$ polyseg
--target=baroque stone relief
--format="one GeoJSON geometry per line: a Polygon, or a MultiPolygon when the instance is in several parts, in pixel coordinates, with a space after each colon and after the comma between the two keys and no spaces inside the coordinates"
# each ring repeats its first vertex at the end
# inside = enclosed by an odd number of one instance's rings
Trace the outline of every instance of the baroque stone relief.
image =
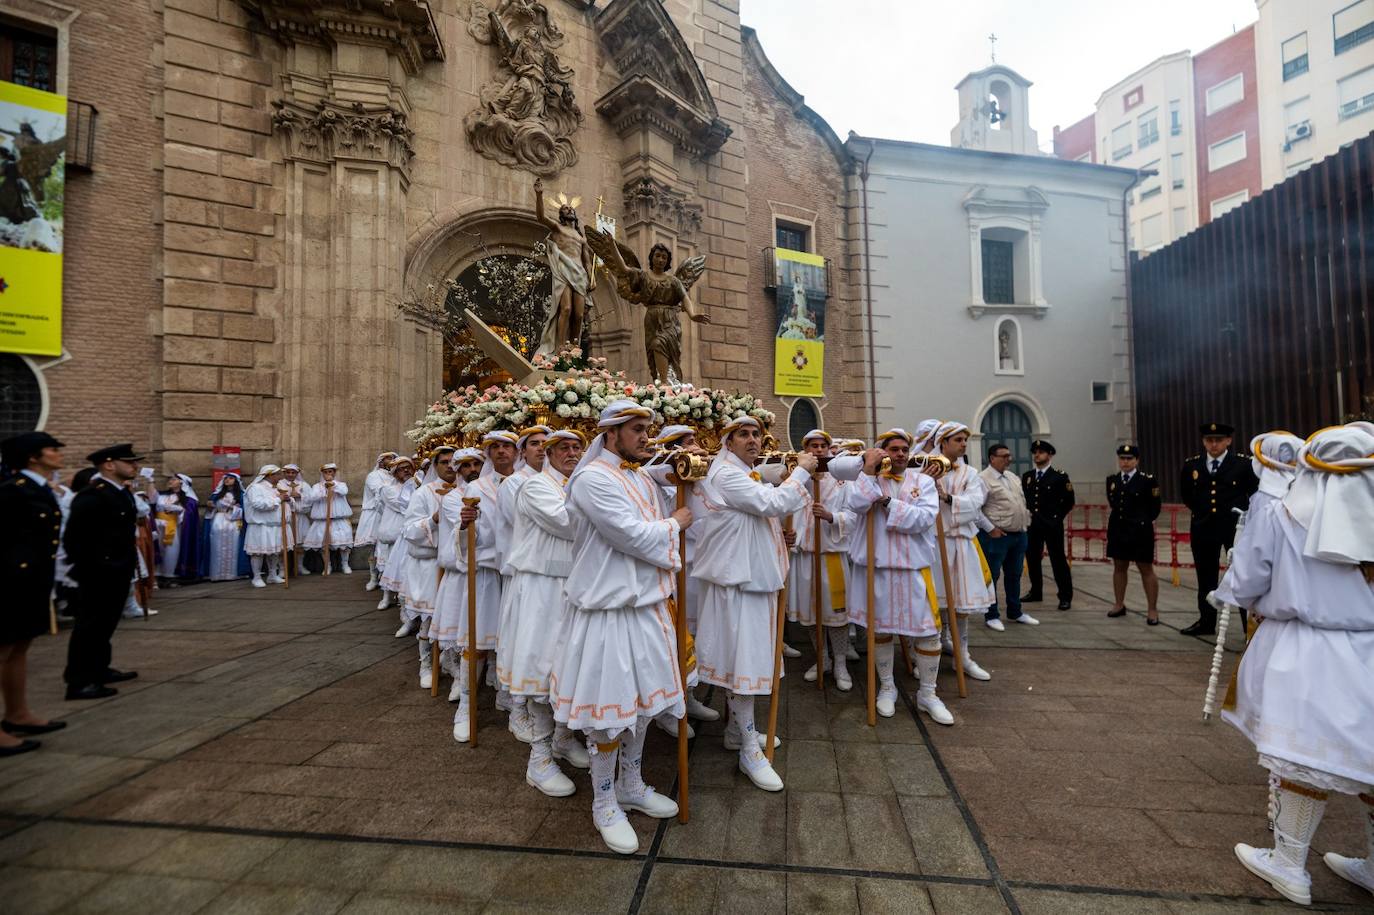
{"type": "Polygon", "coordinates": [[[345,108],[320,100],[312,110],[281,98],[272,102],[272,124],[285,140],[287,157],[326,162],[340,156],[384,161],[407,173],[414,154],[414,132],[409,126],[404,112],[392,107],[369,108],[358,101],[345,108]]]}
{"type": "Polygon", "coordinates": [[[481,87],[479,105],[464,118],[465,131],[472,148],[488,159],[542,176],[553,176],[577,163],[578,154],[570,138],[584,121],[572,87],[573,69],[564,65],[555,53],[566,38],[543,4],[534,0],[503,0],[492,10],[479,0],[473,0],[469,10],[468,33],[481,44],[495,46],[499,55],[498,75],[481,87]]]}
{"type": "Polygon", "coordinates": [[[627,228],[640,223],[657,224],[676,234],[682,241],[691,242],[701,227],[702,219],[702,205],[689,202],[686,195],[653,178],[643,177],[629,182],[623,189],[623,203],[627,228]]]}

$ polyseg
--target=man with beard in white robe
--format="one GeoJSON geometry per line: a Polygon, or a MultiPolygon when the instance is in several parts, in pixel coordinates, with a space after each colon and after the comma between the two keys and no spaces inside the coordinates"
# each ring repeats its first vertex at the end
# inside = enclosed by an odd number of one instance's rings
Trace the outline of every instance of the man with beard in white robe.
{"type": "Polygon", "coordinates": [[[1311,903],[1311,878],[1305,867],[1308,851],[1331,792],[1358,795],[1365,831],[1365,854],[1361,859],[1328,852],[1323,863],[1341,878],[1374,893],[1374,424],[1359,422],[1317,431],[1297,452],[1297,475],[1286,494],[1257,508],[1232,552],[1231,564],[1213,599],[1251,608],[1260,621],[1238,667],[1234,707],[1221,714],[1256,746],[1260,765],[1270,771],[1270,815],[1275,847],[1258,849],[1241,842],[1234,851],[1243,865],[1289,899],[1304,906],[1311,903]]]}
{"type": "Polygon", "coordinates": [[[282,482],[286,495],[287,517],[288,553],[294,557],[292,567],[296,576],[303,576],[311,574],[304,566],[303,540],[309,524],[308,511],[310,503],[310,487],[300,479],[300,467],[294,463],[289,463],[282,466],[282,482]]]}
{"type": "Polygon", "coordinates": [[[526,771],[526,783],[549,796],[566,796],[574,793],[574,786],[555,761],[561,758],[576,768],[587,769],[589,761],[585,746],[562,724],[555,725],[549,702],[550,675],[566,613],[563,589],[573,556],[573,526],[567,503],[566,483],[584,451],[585,440],[579,431],[565,429],[549,434],[541,456],[542,470],[525,478],[512,508],[512,530],[504,566],[511,572],[503,588],[503,605],[497,662],[499,683],[516,699],[526,700],[531,722],[531,750],[526,771]]]}
{"type": "Polygon", "coordinates": [[[382,516],[380,497],[381,490],[389,478],[388,468],[391,461],[398,456],[395,452],[382,452],[365,478],[363,494],[358,523],[354,535],[354,547],[372,546],[368,559],[369,575],[365,590],[370,591],[377,589],[379,574],[377,528],[382,516]]]}
{"type": "Polygon", "coordinates": [[[431,461],[422,484],[411,496],[403,526],[402,535],[407,551],[404,586],[404,616],[406,620],[418,619],[419,684],[422,689],[431,689],[433,675],[429,631],[440,581],[438,557],[440,508],[444,499],[456,486],[456,470],[453,460],[455,448],[443,444],[431,451],[431,461]]]}
{"type": "Polygon", "coordinates": [[[814,454],[799,454],[796,469],[777,488],[764,483],[753,465],[762,448],[763,426],[748,415],[730,421],[722,429],[722,446],[699,490],[705,510],[695,566],[689,571],[702,588],[696,645],[697,668],[700,679],[728,690],[727,703],[730,715],[725,734],[726,746],[739,752],[738,766],[756,786],[768,791],[780,791],[784,784],[763,753],[754,721],[754,696],[770,694],[774,688],[774,648],[778,633],[778,592],[786,581],[788,557],[779,519],[798,511],[806,501],[805,486],[818,463],[814,454]]]}
{"type": "Polygon", "coordinates": [[[681,566],[677,535],[693,521],[690,508],[668,511],[658,487],[639,465],[653,455],[648,444],[653,411],[630,400],[617,400],[601,411],[598,434],[574,471],[568,485],[573,525],[573,559],[564,592],[569,605],[549,683],[555,721],[587,735],[593,793],[592,820],[609,848],[624,855],[638,851],[638,837],[625,816],[628,809],[661,819],[677,816],[678,804],[654,791],[641,777],[642,749],[649,721],[666,710],[681,718],[686,711],[669,602],[674,590],[674,574],[681,566]]]}

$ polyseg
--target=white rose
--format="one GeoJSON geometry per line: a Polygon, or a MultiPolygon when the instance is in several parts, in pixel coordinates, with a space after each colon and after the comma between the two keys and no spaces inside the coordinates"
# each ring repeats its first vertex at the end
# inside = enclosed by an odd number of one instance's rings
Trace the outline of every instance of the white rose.
{"type": "Polygon", "coordinates": [[[577,402],[578,398],[576,392],[572,391],[566,391],[563,395],[563,400],[569,404],[573,404],[577,402]]]}
{"type": "Polygon", "coordinates": [[[557,414],[561,417],[566,418],[570,417],[572,413],[571,407],[565,404],[559,404],[556,409],[557,414]]]}

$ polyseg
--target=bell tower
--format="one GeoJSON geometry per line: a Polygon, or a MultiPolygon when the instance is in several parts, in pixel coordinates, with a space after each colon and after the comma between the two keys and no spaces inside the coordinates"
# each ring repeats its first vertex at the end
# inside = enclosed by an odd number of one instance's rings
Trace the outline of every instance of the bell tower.
{"type": "Polygon", "coordinates": [[[1028,112],[1028,91],[1031,83],[1009,67],[995,63],[985,69],[968,74],[955,88],[959,95],[960,122],[951,132],[951,145],[960,148],[1029,155],[1039,155],[1037,133],[1030,127],[1028,112]]]}

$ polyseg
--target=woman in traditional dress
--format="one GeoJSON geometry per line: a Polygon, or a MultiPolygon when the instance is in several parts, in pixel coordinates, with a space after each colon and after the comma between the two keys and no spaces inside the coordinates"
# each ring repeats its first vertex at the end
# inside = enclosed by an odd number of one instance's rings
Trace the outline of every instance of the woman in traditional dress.
{"type": "Polygon", "coordinates": [[[213,514],[209,530],[209,553],[208,576],[211,581],[237,580],[242,538],[243,520],[243,492],[240,475],[233,473],[226,473],[212,494],[211,499],[213,514]]]}
{"type": "Polygon", "coordinates": [[[165,580],[196,577],[199,534],[199,505],[189,475],[178,473],[168,478],[168,489],[157,494],[155,508],[161,553],[157,562],[156,576],[165,580]]]}

